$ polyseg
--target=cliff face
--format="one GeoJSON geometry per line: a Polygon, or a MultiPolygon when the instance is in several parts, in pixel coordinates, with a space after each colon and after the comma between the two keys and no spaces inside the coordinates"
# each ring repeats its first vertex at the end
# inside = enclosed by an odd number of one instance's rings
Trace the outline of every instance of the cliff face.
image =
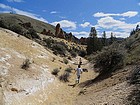
{"type": "Polygon", "coordinates": [[[15,33],[11,31],[4,29],[0,29],[0,98],[2,103],[0,104],[9,105],[21,105],[21,103],[24,105],[31,103],[35,105],[43,103],[43,101],[47,100],[48,97],[51,93],[50,86],[52,90],[54,86],[55,87],[57,87],[56,81],[54,76],[52,74],[51,76],[51,71],[55,66],[60,64],[57,62],[58,63],[51,62],[54,57],[56,57],[56,59],[59,59],[41,46],[35,42],[29,40],[22,36],[18,37],[18,34],[15,33]],[[25,70],[21,68],[21,67],[23,63],[26,59],[29,59],[30,63],[29,69],[25,70]]]}

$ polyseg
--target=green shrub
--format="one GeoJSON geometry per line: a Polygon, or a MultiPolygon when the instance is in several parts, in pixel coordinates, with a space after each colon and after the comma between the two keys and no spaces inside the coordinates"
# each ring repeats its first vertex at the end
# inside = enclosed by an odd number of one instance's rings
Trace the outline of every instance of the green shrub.
{"type": "Polygon", "coordinates": [[[71,60],[72,60],[71,56],[68,56],[68,59],[71,60]]]}
{"type": "Polygon", "coordinates": [[[8,28],[7,27],[4,21],[0,20],[0,27],[4,28],[8,28]]]}
{"type": "Polygon", "coordinates": [[[51,48],[52,44],[54,44],[55,41],[51,38],[43,38],[43,40],[46,44],[46,47],[51,48]]]}
{"type": "Polygon", "coordinates": [[[19,34],[23,34],[23,29],[20,25],[12,24],[14,25],[10,25],[9,29],[19,34]]]}
{"type": "Polygon", "coordinates": [[[134,86],[136,87],[131,91],[130,95],[128,95],[126,100],[124,102],[125,105],[139,105],[140,103],[140,87],[139,89],[140,85],[140,66],[136,66],[138,67],[135,67],[131,75],[130,74],[130,78],[129,83],[133,85],[134,86]]]}
{"type": "Polygon", "coordinates": [[[122,67],[123,67],[124,63],[124,54],[119,50],[115,49],[111,48],[113,49],[108,49],[104,51],[102,51],[102,52],[98,54],[98,57],[97,55],[95,59],[95,63],[94,67],[99,69],[96,70],[98,71],[96,72],[103,73],[107,73],[112,72],[122,67]]]}
{"type": "Polygon", "coordinates": [[[65,82],[69,82],[69,79],[70,75],[67,71],[66,73],[62,74],[59,78],[60,81],[65,82]]]}
{"type": "Polygon", "coordinates": [[[56,76],[58,76],[58,74],[60,71],[60,69],[59,71],[57,67],[56,69],[53,69],[53,71],[51,73],[56,76]]]}
{"type": "Polygon", "coordinates": [[[57,42],[57,44],[59,44],[63,46],[67,51],[68,49],[68,45],[61,41],[62,42],[57,42]]]}
{"type": "Polygon", "coordinates": [[[26,59],[21,66],[21,68],[27,70],[30,66],[31,63],[29,59],[26,59]]]}
{"type": "Polygon", "coordinates": [[[70,52],[71,56],[75,58],[77,55],[77,53],[75,51],[71,50],[70,52]]]}
{"type": "Polygon", "coordinates": [[[54,52],[53,53],[57,55],[58,54],[65,56],[66,50],[64,46],[60,44],[53,44],[51,48],[54,52]]]}
{"type": "Polygon", "coordinates": [[[73,72],[72,71],[72,67],[68,67],[70,68],[66,68],[65,71],[69,73],[73,72]]]}
{"type": "Polygon", "coordinates": [[[85,50],[80,50],[79,52],[79,56],[84,57],[85,57],[87,53],[86,52],[85,50]]]}
{"type": "Polygon", "coordinates": [[[134,71],[133,72],[130,77],[130,84],[140,84],[140,66],[138,67],[139,66],[135,67],[134,71]]]}
{"type": "Polygon", "coordinates": [[[65,58],[63,58],[63,62],[66,64],[68,64],[68,60],[65,58]]]}
{"type": "Polygon", "coordinates": [[[37,39],[41,39],[39,35],[37,33],[33,28],[29,28],[27,34],[28,35],[30,35],[32,39],[36,38],[37,39]]]}

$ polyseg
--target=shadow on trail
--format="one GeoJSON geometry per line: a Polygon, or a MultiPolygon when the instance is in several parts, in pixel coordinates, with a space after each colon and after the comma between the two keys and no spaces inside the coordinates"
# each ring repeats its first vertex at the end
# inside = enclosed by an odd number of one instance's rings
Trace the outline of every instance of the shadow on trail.
{"type": "Polygon", "coordinates": [[[96,83],[100,82],[105,79],[106,79],[112,75],[111,73],[100,73],[98,76],[93,79],[89,80],[86,81],[79,84],[79,87],[83,87],[81,88],[85,87],[89,87],[95,84],[96,83]]]}

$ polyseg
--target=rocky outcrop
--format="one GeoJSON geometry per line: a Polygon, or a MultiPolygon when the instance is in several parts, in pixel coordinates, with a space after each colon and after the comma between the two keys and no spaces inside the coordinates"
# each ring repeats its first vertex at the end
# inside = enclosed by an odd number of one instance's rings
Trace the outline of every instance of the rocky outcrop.
{"type": "Polygon", "coordinates": [[[72,36],[73,36],[71,32],[68,34],[68,41],[72,41],[72,36]]]}
{"type": "Polygon", "coordinates": [[[46,29],[42,29],[44,30],[40,33],[46,35],[47,33],[46,29]]]}
{"type": "Polygon", "coordinates": [[[59,35],[58,33],[58,38],[60,38],[65,39],[65,35],[62,29],[61,28],[59,35]]]}
{"type": "Polygon", "coordinates": [[[55,31],[55,35],[58,39],[59,38],[65,39],[65,34],[61,28],[59,22],[56,26],[55,31]]]}
{"type": "Polygon", "coordinates": [[[55,31],[55,35],[57,38],[61,30],[60,28],[60,24],[58,23],[56,26],[55,31]]]}

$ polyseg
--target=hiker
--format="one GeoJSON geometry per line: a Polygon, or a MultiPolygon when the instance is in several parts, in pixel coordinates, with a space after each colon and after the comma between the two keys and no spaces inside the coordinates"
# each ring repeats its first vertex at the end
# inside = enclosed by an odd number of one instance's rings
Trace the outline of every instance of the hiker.
{"type": "Polygon", "coordinates": [[[76,69],[77,75],[76,73],[77,76],[76,83],[79,83],[80,77],[80,73],[81,75],[83,71],[80,67],[80,65],[78,65],[78,68],[76,69]]]}
{"type": "Polygon", "coordinates": [[[79,61],[79,65],[82,65],[82,61],[80,57],[79,61]]]}

